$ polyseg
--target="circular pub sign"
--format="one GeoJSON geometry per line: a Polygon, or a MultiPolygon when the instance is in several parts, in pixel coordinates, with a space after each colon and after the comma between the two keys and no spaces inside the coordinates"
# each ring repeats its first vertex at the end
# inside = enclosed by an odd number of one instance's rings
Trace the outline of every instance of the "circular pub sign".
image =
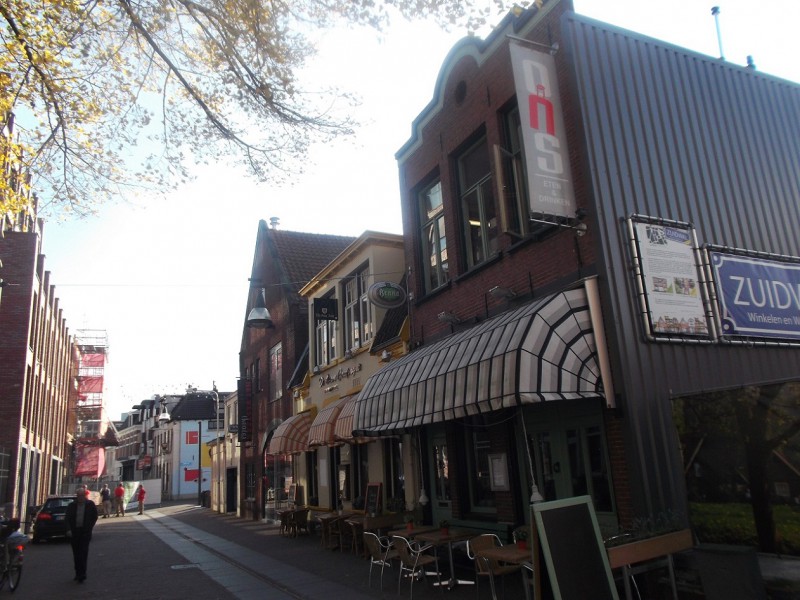
{"type": "Polygon", "coordinates": [[[402,287],[394,283],[388,282],[376,282],[369,287],[368,292],[368,297],[371,302],[379,307],[388,309],[401,306],[405,303],[406,297],[406,292],[402,287]]]}

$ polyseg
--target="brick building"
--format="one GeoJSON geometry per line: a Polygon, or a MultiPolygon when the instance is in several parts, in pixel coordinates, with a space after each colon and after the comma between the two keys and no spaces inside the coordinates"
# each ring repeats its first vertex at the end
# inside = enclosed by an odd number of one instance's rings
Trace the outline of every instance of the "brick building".
{"type": "Polygon", "coordinates": [[[279,230],[275,218],[269,228],[264,220],[259,222],[250,280],[251,286],[247,302],[240,354],[240,386],[238,391],[239,429],[238,438],[241,442],[240,499],[241,515],[250,518],[264,518],[270,490],[284,487],[284,479],[292,473],[291,455],[274,458],[268,452],[269,442],[278,425],[293,415],[292,397],[288,385],[308,346],[308,304],[298,293],[305,284],[353,241],[352,237],[316,234],[279,230]],[[247,327],[247,319],[253,308],[266,306],[271,321],[258,327],[247,327]]]}
{"type": "Polygon", "coordinates": [[[12,219],[2,218],[3,229],[0,235],[0,256],[3,287],[0,299],[0,438],[0,499],[7,507],[6,513],[26,518],[27,507],[41,504],[48,494],[57,493],[69,466],[71,450],[67,428],[72,384],[76,377],[74,347],[54,286],[50,284],[50,273],[45,270],[45,258],[41,251],[41,222],[26,216],[19,216],[12,219]]]}
{"type": "Polygon", "coordinates": [[[796,405],[795,383],[800,372],[800,305],[790,293],[764,310],[766,289],[741,312],[730,299],[732,281],[759,281],[754,265],[780,282],[774,289],[797,289],[800,242],[791,224],[800,222],[800,152],[800,87],[747,69],[702,56],[576,15],[568,1],[551,0],[528,10],[511,12],[487,39],[465,38],[446,56],[430,102],[412,124],[412,138],[398,152],[406,262],[409,268],[411,353],[371,376],[358,396],[354,426],[356,435],[406,435],[418,441],[423,485],[419,500],[430,523],[441,519],[503,533],[528,519],[529,501],[591,495],[604,534],[630,524],[637,517],[654,519],[670,512],[688,520],[687,492],[680,434],[686,419],[672,414],[682,397],[702,401],[710,390],[729,394],[733,404],[740,390],[751,390],[764,401],[786,395],[796,405]]]}

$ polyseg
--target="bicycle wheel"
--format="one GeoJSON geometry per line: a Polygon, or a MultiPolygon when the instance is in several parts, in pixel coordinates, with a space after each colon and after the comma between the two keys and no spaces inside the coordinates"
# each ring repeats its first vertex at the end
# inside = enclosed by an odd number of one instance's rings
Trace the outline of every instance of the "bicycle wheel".
{"type": "Polygon", "coordinates": [[[13,561],[8,571],[9,588],[12,593],[18,588],[21,578],[23,565],[17,561],[13,561]]]}

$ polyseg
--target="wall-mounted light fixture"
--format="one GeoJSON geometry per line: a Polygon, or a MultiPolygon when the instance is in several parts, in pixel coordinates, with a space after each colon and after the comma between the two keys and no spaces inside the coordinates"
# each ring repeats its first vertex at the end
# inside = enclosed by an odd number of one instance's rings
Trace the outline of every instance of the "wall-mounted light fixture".
{"type": "Polygon", "coordinates": [[[387,350],[383,350],[380,357],[381,362],[388,362],[390,361],[392,357],[392,353],[387,350]]]}
{"type": "Polygon", "coordinates": [[[453,324],[457,324],[461,322],[459,318],[453,313],[448,311],[442,311],[437,315],[437,319],[441,322],[453,324]]]}
{"type": "Polygon", "coordinates": [[[511,299],[517,296],[513,289],[500,286],[494,286],[489,290],[489,294],[493,297],[496,298],[511,299]]]}
{"type": "Polygon", "coordinates": [[[265,292],[264,288],[260,288],[257,293],[254,307],[250,312],[247,318],[246,325],[251,328],[274,328],[274,324],[272,320],[269,312],[266,307],[265,298],[265,292]]]}

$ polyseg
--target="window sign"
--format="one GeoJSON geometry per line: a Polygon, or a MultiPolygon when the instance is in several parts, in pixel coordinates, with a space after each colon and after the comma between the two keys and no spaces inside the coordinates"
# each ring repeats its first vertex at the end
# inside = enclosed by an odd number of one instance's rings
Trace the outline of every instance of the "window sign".
{"type": "Polygon", "coordinates": [[[800,340],[800,259],[796,262],[760,257],[735,254],[730,251],[709,250],[709,256],[719,308],[721,331],[725,336],[749,336],[800,340]]]}
{"type": "Polygon", "coordinates": [[[674,337],[693,336],[709,337],[704,307],[704,300],[695,249],[696,245],[693,229],[687,224],[650,220],[639,221],[632,219],[633,248],[643,305],[645,325],[649,335],[674,337]]]}

